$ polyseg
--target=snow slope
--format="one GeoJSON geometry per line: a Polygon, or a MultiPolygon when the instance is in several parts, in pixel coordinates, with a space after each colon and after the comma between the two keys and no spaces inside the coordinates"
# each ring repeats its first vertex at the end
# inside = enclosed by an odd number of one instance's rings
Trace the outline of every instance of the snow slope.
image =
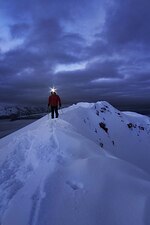
{"type": "Polygon", "coordinates": [[[150,224],[150,167],[149,163],[150,159],[150,120],[148,117],[129,112],[124,113],[119,111],[106,102],[97,102],[96,104],[84,103],[79,103],[68,108],[61,110],[59,119],[51,120],[46,116],[30,125],[0,140],[0,224],[5,225],[100,225],[146,225],[150,224]]]}
{"type": "Polygon", "coordinates": [[[95,104],[80,103],[67,109],[62,117],[64,119],[70,123],[75,127],[78,132],[87,137],[101,146],[110,153],[122,159],[130,162],[145,170],[150,173],[150,168],[149,164],[150,160],[150,118],[136,113],[130,112],[121,112],[116,109],[106,102],[98,102],[95,104]],[[99,126],[102,122],[108,130],[107,132],[99,126]]]}

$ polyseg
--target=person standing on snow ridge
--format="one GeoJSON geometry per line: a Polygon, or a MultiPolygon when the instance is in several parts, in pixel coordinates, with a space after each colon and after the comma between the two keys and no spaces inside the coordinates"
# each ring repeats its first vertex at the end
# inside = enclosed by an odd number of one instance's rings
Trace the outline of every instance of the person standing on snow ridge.
{"type": "Polygon", "coordinates": [[[58,114],[59,116],[58,111],[58,106],[61,107],[61,102],[60,97],[56,94],[57,93],[52,91],[50,97],[49,95],[48,103],[48,107],[51,107],[51,117],[53,120],[54,116],[54,112],[56,114],[56,118],[58,118],[58,114]]]}

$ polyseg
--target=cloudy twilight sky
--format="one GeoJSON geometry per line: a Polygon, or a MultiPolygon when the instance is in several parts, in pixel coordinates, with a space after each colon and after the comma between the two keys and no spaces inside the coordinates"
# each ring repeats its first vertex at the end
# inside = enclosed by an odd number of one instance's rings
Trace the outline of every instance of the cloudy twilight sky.
{"type": "Polygon", "coordinates": [[[124,106],[134,106],[146,108],[150,108],[150,15],[149,11],[150,7],[150,0],[91,0],[33,0],[0,0],[0,103],[6,104],[13,103],[11,104],[42,105],[47,104],[47,99],[49,92],[49,87],[56,86],[59,95],[61,96],[63,103],[72,103],[80,101],[94,102],[100,100],[104,100],[108,101],[112,104],[124,106]]]}

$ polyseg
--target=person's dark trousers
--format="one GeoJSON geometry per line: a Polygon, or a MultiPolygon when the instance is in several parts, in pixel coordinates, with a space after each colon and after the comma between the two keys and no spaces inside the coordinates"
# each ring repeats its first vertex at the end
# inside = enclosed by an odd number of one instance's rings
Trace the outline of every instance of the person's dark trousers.
{"type": "Polygon", "coordinates": [[[56,114],[56,118],[58,118],[58,114],[59,116],[58,111],[58,107],[56,106],[51,106],[51,117],[53,120],[54,116],[54,112],[56,114]]]}

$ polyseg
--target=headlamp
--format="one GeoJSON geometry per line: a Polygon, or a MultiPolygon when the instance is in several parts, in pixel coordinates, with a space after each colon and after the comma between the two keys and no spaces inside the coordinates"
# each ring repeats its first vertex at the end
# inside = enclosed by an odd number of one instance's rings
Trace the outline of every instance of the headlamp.
{"type": "Polygon", "coordinates": [[[56,89],[57,88],[54,87],[50,88],[50,91],[54,93],[55,91],[56,93],[56,89]]]}

